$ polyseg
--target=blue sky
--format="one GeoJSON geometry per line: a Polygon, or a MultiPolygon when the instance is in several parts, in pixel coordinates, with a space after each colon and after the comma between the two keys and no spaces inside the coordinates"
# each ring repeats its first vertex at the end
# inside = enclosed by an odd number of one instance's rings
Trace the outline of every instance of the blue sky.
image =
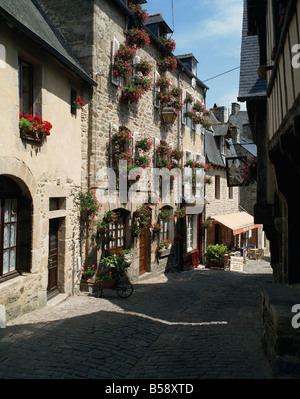
{"type": "MultiPolygon", "coordinates": [[[[175,41],[177,46],[174,54],[177,55],[189,53],[193,53],[198,62],[198,78],[203,81],[240,66],[240,57],[242,26],[243,0],[173,0],[174,20],[174,30],[173,26],[172,0],[148,0],[148,3],[142,5],[143,8],[148,10],[149,14],[161,13],[166,22],[174,32],[172,37],[175,41]]],[[[206,102],[207,108],[211,108],[214,104],[223,105],[230,109],[232,102],[237,102],[239,82],[239,69],[214,79],[204,82],[210,89],[207,94],[206,102]]],[[[245,104],[241,103],[241,107],[245,110],[245,104]]]]}

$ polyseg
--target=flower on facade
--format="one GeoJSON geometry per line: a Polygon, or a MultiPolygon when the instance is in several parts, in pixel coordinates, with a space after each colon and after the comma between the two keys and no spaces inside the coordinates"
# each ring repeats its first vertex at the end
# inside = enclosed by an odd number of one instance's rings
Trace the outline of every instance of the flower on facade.
{"type": "Polygon", "coordinates": [[[88,266],[84,268],[81,269],[83,277],[87,279],[88,280],[95,275],[95,274],[97,270],[96,266],[93,264],[92,266],[88,266]]]}
{"type": "Polygon", "coordinates": [[[160,214],[159,212],[158,218],[159,220],[168,221],[173,221],[174,219],[173,210],[171,209],[161,209],[160,214]]]}
{"type": "Polygon", "coordinates": [[[80,205],[80,210],[81,214],[93,217],[97,215],[100,211],[102,207],[102,206],[96,198],[96,194],[95,191],[87,191],[86,193],[82,192],[79,193],[80,205]]]}
{"type": "Polygon", "coordinates": [[[139,27],[136,27],[131,29],[126,32],[126,39],[128,46],[133,46],[137,48],[143,48],[149,45],[150,43],[150,35],[144,29],[139,27]]]}
{"type": "Polygon", "coordinates": [[[128,7],[133,14],[134,14],[136,19],[140,22],[144,24],[147,20],[149,16],[148,12],[147,10],[143,10],[140,5],[133,2],[128,3],[128,7]]]}
{"type": "Polygon", "coordinates": [[[171,84],[171,82],[166,76],[162,75],[161,75],[159,79],[158,79],[156,83],[158,87],[160,87],[161,91],[162,89],[163,91],[168,89],[171,84]]]}
{"type": "Polygon", "coordinates": [[[159,59],[157,63],[159,68],[161,72],[172,71],[177,68],[177,59],[173,56],[167,56],[167,57],[160,59],[159,59]]]}
{"type": "Polygon", "coordinates": [[[144,227],[149,228],[151,227],[152,209],[149,204],[144,204],[141,206],[135,211],[133,219],[133,230],[135,235],[138,236],[141,234],[142,230],[144,227]]]}
{"type": "Polygon", "coordinates": [[[32,133],[43,134],[44,136],[48,136],[50,135],[50,131],[53,127],[51,123],[47,121],[44,121],[39,115],[33,116],[29,114],[21,114],[23,113],[19,114],[19,128],[24,130],[24,131],[28,133],[32,133]]]}
{"type": "Polygon", "coordinates": [[[184,151],[176,147],[171,150],[171,154],[172,158],[178,161],[180,161],[183,157],[184,153],[182,152],[184,151]]]}
{"type": "Polygon", "coordinates": [[[100,230],[104,229],[110,225],[111,224],[115,225],[116,226],[123,221],[123,219],[119,212],[113,211],[107,211],[104,215],[102,221],[98,223],[98,227],[97,225],[98,230],[100,230]]]}
{"type": "Polygon", "coordinates": [[[243,170],[244,174],[243,176],[244,180],[244,184],[247,185],[253,184],[256,180],[257,176],[257,158],[253,156],[252,158],[243,165],[243,170]]]}
{"type": "Polygon", "coordinates": [[[133,64],[132,62],[136,54],[136,52],[135,48],[130,47],[123,44],[120,44],[120,46],[116,54],[114,55],[113,72],[114,77],[125,77],[131,74],[133,70],[133,64]]]}
{"type": "Polygon", "coordinates": [[[162,228],[160,224],[158,223],[153,223],[152,227],[154,235],[155,234],[157,234],[161,232],[162,230],[162,228]]]}
{"type": "Polygon", "coordinates": [[[189,93],[187,93],[184,101],[186,103],[190,103],[191,105],[194,101],[194,100],[193,96],[189,93]]]}
{"type": "Polygon", "coordinates": [[[202,223],[202,227],[205,229],[209,229],[212,228],[213,224],[213,221],[211,220],[207,220],[202,223]]]}
{"type": "Polygon", "coordinates": [[[172,239],[168,239],[166,240],[162,240],[158,243],[158,247],[155,249],[158,251],[160,251],[164,249],[167,249],[172,245],[173,241],[172,239]]]}
{"type": "Polygon", "coordinates": [[[143,138],[145,139],[139,138],[138,139],[136,142],[136,147],[146,152],[147,150],[148,152],[151,148],[153,143],[153,140],[149,138],[143,138]]]}
{"type": "Polygon", "coordinates": [[[176,48],[176,44],[173,38],[168,38],[165,36],[160,36],[159,38],[160,40],[165,46],[169,52],[174,52],[176,48]]]}
{"type": "Polygon", "coordinates": [[[152,65],[146,60],[148,59],[143,59],[145,60],[141,60],[135,67],[135,69],[137,73],[139,72],[144,76],[148,76],[150,73],[152,69],[152,65]]]}
{"type": "Polygon", "coordinates": [[[208,176],[207,175],[204,179],[204,183],[208,185],[211,185],[212,183],[212,178],[208,176]]]}
{"type": "Polygon", "coordinates": [[[186,117],[190,118],[192,122],[196,125],[202,124],[206,129],[209,129],[211,127],[211,123],[207,120],[205,114],[204,116],[202,112],[199,112],[193,109],[193,110],[185,112],[185,117],[186,117]]]}
{"type": "Polygon", "coordinates": [[[139,77],[135,77],[134,84],[139,87],[142,91],[143,93],[150,89],[152,85],[151,80],[148,78],[144,76],[140,77],[139,75],[139,77]]]}
{"type": "Polygon", "coordinates": [[[184,218],[186,214],[185,212],[185,208],[184,207],[179,209],[178,209],[174,211],[174,216],[180,218],[184,218]]]}
{"type": "Polygon", "coordinates": [[[142,96],[144,92],[144,89],[140,86],[135,84],[135,82],[131,81],[122,91],[122,93],[120,97],[121,101],[125,102],[126,103],[137,103],[142,96]]]}

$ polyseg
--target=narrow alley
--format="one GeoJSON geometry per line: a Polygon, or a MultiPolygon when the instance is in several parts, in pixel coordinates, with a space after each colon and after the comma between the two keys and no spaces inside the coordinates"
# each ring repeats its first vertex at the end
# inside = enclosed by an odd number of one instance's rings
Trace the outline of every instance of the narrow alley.
{"type": "Polygon", "coordinates": [[[262,350],[261,343],[262,320],[260,314],[259,284],[272,280],[271,268],[268,261],[247,261],[243,272],[234,272],[201,267],[192,271],[169,274],[135,283],[133,295],[126,299],[119,298],[115,291],[105,290],[102,298],[85,293],[70,298],[55,306],[49,306],[8,323],[5,329],[0,330],[0,378],[64,379],[68,378],[77,379],[228,379],[272,379],[272,372],[262,350]]]}

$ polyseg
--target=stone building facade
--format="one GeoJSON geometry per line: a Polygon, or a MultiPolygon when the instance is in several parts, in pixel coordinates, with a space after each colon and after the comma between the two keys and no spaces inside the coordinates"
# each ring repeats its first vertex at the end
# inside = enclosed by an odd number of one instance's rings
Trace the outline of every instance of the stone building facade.
{"type": "Polygon", "coordinates": [[[1,104],[0,195],[0,304],[5,307],[7,320],[44,306],[53,295],[59,293],[70,295],[77,289],[78,272],[76,262],[80,255],[80,218],[78,200],[78,194],[81,187],[81,109],[75,110],[71,103],[75,99],[70,94],[75,92],[88,102],[89,90],[94,83],[66,48],[31,1],[24,0],[15,3],[3,1],[0,6],[0,42],[3,50],[1,62],[0,83],[2,89],[1,104]],[[21,119],[44,126],[47,120],[52,126],[49,135],[20,129],[19,123],[21,119]],[[38,119],[31,120],[29,115],[42,117],[42,122],[38,119]]]}
{"type": "Polygon", "coordinates": [[[257,201],[254,211],[257,222],[263,224],[270,243],[271,261],[273,272],[273,284],[264,284],[261,288],[261,308],[264,327],[262,337],[265,350],[276,372],[281,375],[288,374],[299,376],[300,365],[299,344],[299,326],[293,323],[293,308],[300,300],[299,284],[300,280],[300,271],[298,257],[298,227],[299,213],[298,200],[295,191],[299,181],[299,151],[300,75],[298,51],[299,45],[299,26],[300,0],[274,1],[269,0],[265,2],[245,0],[242,39],[240,85],[238,101],[246,101],[251,128],[258,151],[257,201]]]}
{"type": "MultiPolygon", "coordinates": [[[[135,158],[138,153],[135,143],[140,138],[148,138],[152,140],[152,147],[147,154],[150,158],[150,168],[156,166],[156,150],[163,140],[173,148],[177,147],[185,152],[184,158],[192,156],[204,162],[204,129],[196,127],[184,115],[184,109],[177,117],[174,123],[165,123],[162,118],[162,111],[156,97],[158,92],[157,81],[161,74],[157,62],[163,54],[173,57],[173,53],[168,51],[160,39],[161,35],[167,36],[171,31],[160,14],[150,16],[145,24],[138,21],[125,0],[72,2],[72,8],[67,1],[55,2],[47,0],[34,1],[50,19],[68,44],[80,62],[98,84],[94,88],[87,112],[88,124],[87,136],[83,138],[83,157],[86,161],[82,170],[82,189],[86,192],[93,189],[103,205],[101,213],[98,217],[89,219],[82,229],[84,237],[82,247],[83,265],[89,265],[98,261],[105,255],[107,248],[105,238],[98,233],[97,226],[108,211],[116,211],[124,216],[118,234],[122,234],[119,249],[132,249],[132,261],[128,276],[134,280],[146,275],[160,273],[171,267],[183,268],[183,256],[188,252],[186,246],[180,249],[176,245],[158,256],[156,249],[160,239],[174,239],[178,231],[176,226],[177,218],[163,226],[164,233],[155,237],[151,229],[143,229],[141,236],[132,235],[134,213],[144,204],[118,198],[121,190],[116,190],[117,198],[106,202],[102,197],[108,193],[108,181],[105,168],[114,166],[110,141],[114,132],[124,128],[133,137],[132,148],[135,158]],[[116,53],[122,44],[126,44],[126,34],[134,26],[141,28],[149,35],[150,41],[146,47],[136,49],[135,63],[147,59],[152,67],[149,77],[152,87],[144,93],[137,103],[125,103],[119,100],[124,88],[124,80],[114,77],[112,66],[116,53]]],[[[166,72],[165,76],[173,87],[182,89],[183,100],[188,92],[194,99],[205,103],[206,87],[197,76],[197,62],[190,53],[177,58],[177,66],[174,70],[166,72]]],[[[188,248],[193,254],[196,263],[200,261],[200,245],[198,240],[202,210],[193,210],[195,215],[187,217],[189,225],[195,229],[194,238],[188,237],[192,243],[188,248]]],[[[151,206],[151,223],[158,222],[158,216],[162,208],[170,209],[173,214],[181,204],[177,204],[177,189],[175,184],[169,201],[151,206]]],[[[139,196],[149,189],[149,185],[140,185],[139,196]]],[[[181,225],[185,237],[186,223],[181,225]]],[[[115,245],[116,240],[109,244],[110,250],[115,245]]],[[[136,6],[146,1],[133,1],[136,6]]]]}

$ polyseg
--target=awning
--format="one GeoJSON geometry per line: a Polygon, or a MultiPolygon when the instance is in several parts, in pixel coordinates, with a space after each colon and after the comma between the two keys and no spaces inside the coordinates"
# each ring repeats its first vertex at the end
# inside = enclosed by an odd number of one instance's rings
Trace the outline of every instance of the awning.
{"type": "Polygon", "coordinates": [[[239,212],[237,213],[230,214],[224,215],[220,215],[212,216],[211,218],[225,226],[233,231],[233,235],[237,235],[259,227],[262,226],[258,224],[254,224],[254,217],[249,214],[246,212],[239,212]]]}

